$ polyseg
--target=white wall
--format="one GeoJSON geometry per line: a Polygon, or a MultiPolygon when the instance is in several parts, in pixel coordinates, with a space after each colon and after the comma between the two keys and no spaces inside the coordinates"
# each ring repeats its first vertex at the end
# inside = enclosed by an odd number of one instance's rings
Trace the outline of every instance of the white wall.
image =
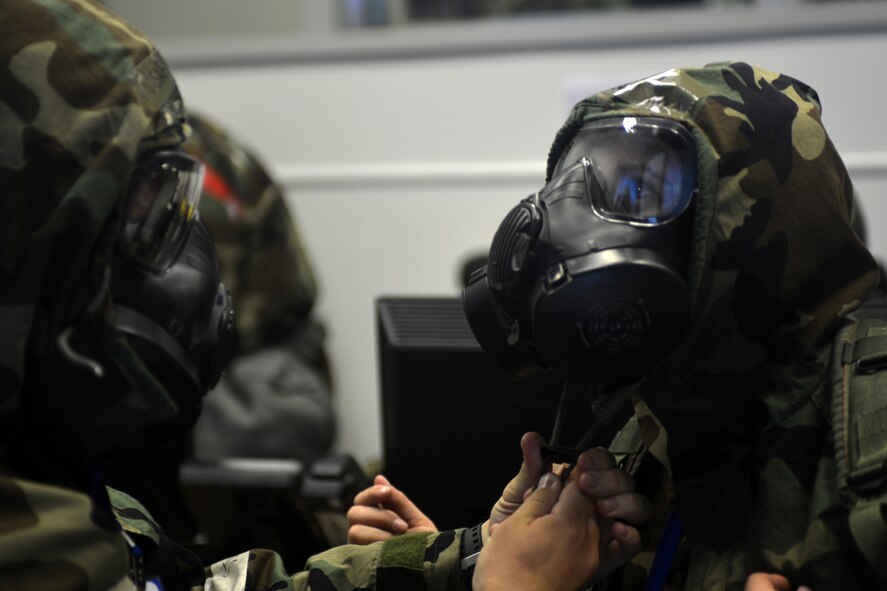
{"type": "Polygon", "coordinates": [[[868,216],[873,249],[887,259],[887,232],[878,231],[887,214],[887,127],[883,102],[887,89],[883,74],[887,37],[883,32],[756,38],[743,41],[622,45],[617,48],[545,49],[442,56],[392,55],[369,59],[291,60],[226,67],[170,60],[187,103],[228,123],[235,133],[257,149],[284,182],[323,289],[316,310],[327,326],[337,388],[335,401],[341,426],[337,447],[364,462],[380,456],[380,439],[373,300],[382,294],[457,294],[457,270],[463,257],[486,248],[501,218],[517,201],[541,186],[548,145],[573,101],[593,91],[672,67],[738,59],[797,77],[817,89],[824,104],[825,123],[857,183],[868,216]]]}

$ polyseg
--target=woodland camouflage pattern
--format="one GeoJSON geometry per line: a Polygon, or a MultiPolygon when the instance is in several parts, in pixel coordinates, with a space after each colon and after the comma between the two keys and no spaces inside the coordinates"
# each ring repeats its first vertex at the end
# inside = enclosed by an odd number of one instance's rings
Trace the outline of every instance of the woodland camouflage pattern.
{"type": "Polygon", "coordinates": [[[592,96],[578,103],[555,138],[549,157],[549,176],[579,126],[601,117],[652,115],[680,120],[692,130],[698,148],[699,190],[687,276],[692,298],[690,326],[674,352],[631,389],[643,439],[649,451],[637,469],[640,486],[653,497],[656,513],[645,538],[646,551],[607,584],[609,589],[643,589],[644,570],[649,566],[670,502],[683,522],[685,537],[672,578],[673,589],[743,589],[748,574],[758,571],[778,572],[811,589],[873,589],[866,568],[854,563],[853,547],[846,537],[846,513],[839,500],[829,421],[827,368],[838,323],[865,299],[877,283],[876,263],[851,228],[852,188],[846,169],[823,128],[818,96],[810,87],[790,77],[738,62],[670,71],[592,96]],[[656,484],[656,467],[666,475],[656,484]]]}
{"type": "Polygon", "coordinates": [[[188,120],[192,133],[182,147],[207,165],[203,195],[200,205],[200,215],[213,236],[222,272],[222,282],[230,291],[236,306],[239,351],[243,352],[283,340],[303,328],[316,298],[317,288],[311,265],[280,188],[268,175],[263,164],[210,118],[189,111],[188,120]]]}
{"type": "MultiPolygon", "coordinates": [[[[180,549],[166,549],[176,554],[177,571],[164,573],[165,588],[218,591],[301,590],[305,589],[345,591],[380,589],[422,590],[426,589],[458,591],[464,588],[459,577],[461,529],[433,534],[414,534],[367,546],[350,545],[337,547],[312,557],[307,562],[304,570],[294,575],[288,574],[279,555],[265,549],[253,549],[220,561],[202,570],[195,570],[193,557],[180,549]]],[[[144,548],[150,551],[169,544],[161,530],[141,504],[124,493],[109,488],[114,514],[124,530],[144,548]]]]}
{"type": "MultiPolygon", "coordinates": [[[[0,217],[0,545],[0,589],[39,589],[92,591],[135,588],[128,576],[129,550],[120,531],[122,526],[144,545],[150,567],[164,542],[161,533],[134,500],[96,486],[87,461],[123,434],[176,409],[111,323],[107,274],[116,236],[119,212],[134,161],[146,150],[179,145],[188,133],[182,102],[163,60],[148,40],[93,2],[68,0],[4,0],[0,5],[0,217]],[[75,324],[78,349],[121,368],[139,392],[123,400],[106,401],[80,385],[94,383],[89,379],[65,381],[56,370],[72,364],[59,361],[57,338],[75,324]]],[[[436,536],[405,537],[392,544],[340,548],[313,558],[307,571],[291,576],[284,572],[277,554],[253,550],[210,569],[206,589],[352,589],[395,588],[404,581],[416,588],[457,589],[458,536],[446,532],[436,536]]],[[[204,589],[204,570],[174,550],[171,565],[154,569],[170,575],[168,589],[204,589]]]]}
{"type": "MultiPolygon", "coordinates": [[[[106,342],[117,349],[123,364],[128,348],[103,319],[108,312],[106,272],[115,237],[118,208],[134,161],[140,150],[179,143],[182,138],[182,104],[162,60],[147,40],[93,4],[9,1],[0,4],[0,172],[0,335],[0,570],[0,582],[12,588],[107,589],[126,582],[128,554],[113,520],[75,487],[83,482],[81,455],[97,441],[79,437],[74,426],[92,422],[76,410],[95,404],[81,393],[33,390],[33,384],[51,364],[58,336],[90,307],[106,342]],[[54,397],[60,402],[52,411],[43,404],[54,397]]],[[[163,393],[145,405],[162,413],[171,411],[163,393]]]]}

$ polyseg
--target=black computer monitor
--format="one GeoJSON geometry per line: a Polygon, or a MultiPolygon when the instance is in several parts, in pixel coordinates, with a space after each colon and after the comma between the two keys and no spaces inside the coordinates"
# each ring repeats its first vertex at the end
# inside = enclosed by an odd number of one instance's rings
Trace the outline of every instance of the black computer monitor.
{"type": "Polygon", "coordinates": [[[562,389],[562,383],[550,373],[528,381],[519,381],[506,374],[482,351],[469,327],[459,297],[381,297],[376,302],[378,357],[380,368],[384,474],[419,505],[441,528],[470,526],[485,519],[507,483],[517,473],[521,463],[520,439],[524,432],[536,431],[548,440],[551,434],[562,389]]]}

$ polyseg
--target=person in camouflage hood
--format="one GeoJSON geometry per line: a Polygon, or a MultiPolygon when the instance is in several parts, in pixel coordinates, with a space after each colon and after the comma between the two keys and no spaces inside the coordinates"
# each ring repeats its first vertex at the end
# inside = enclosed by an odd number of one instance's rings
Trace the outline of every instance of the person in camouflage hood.
{"type": "MultiPolygon", "coordinates": [[[[139,153],[177,145],[184,138],[184,114],[181,100],[162,60],[146,40],[121,24],[114,23],[90,5],[4,3],[3,23],[4,79],[1,109],[4,137],[2,171],[4,182],[2,249],[2,299],[4,340],[0,362],[0,416],[13,425],[29,405],[25,394],[42,372],[51,373],[59,361],[59,339],[74,323],[90,324],[114,353],[115,363],[128,366],[134,375],[145,371],[129,355],[125,341],[102,321],[109,317],[109,272],[119,215],[119,204],[139,153]],[[94,52],[79,45],[76,27],[89,18],[103,31],[102,45],[94,52]]],[[[136,422],[117,429],[108,420],[71,428],[80,453],[96,453],[115,443],[125,429],[138,428],[140,418],[130,415],[136,422]],[[94,437],[101,430],[103,442],[94,437]]],[[[85,399],[63,403],[54,425],[39,429],[47,432],[96,414],[95,402],[85,399]]],[[[168,395],[141,401],[160,416],[176,411],[168,395]]],[[[121,404],[114,412],[127,413],[121,404]]]]}
{"type": "MultiPolygon", "coordinates": [[[[316,301],[317,287],[312,266],[281,189],[255,154],[210,116],[189,109],[187,120],[192,131],[181,148],[206,164],[207,168],[199,213],[213,235],[224,281],[238,301],[238,354],[246,353],[269,344],[283,341],[301,329],[316,301]]],[[[323,357],[319,352],[312,357],[323,357]]]]}
{"type": "MultiPolygon", "coordinates": [[[[174,547],[136,500],[104,486],[100,467],[104,456],[134,453],[140,443],[150,446],[181,431],[199,410],[200,391],[212,386],[226,355],[210,355],[223,340],[207,341],[188,332],[194,322],[230,332],[226,293],[220,285],[211,238],[194,214],[201,169],[176,149],[188,134],[182,102],[169,71],[151,42],[90,0],[8,0],[0,4],[0,168],[4,191],[0,214],[0,589],[102,590],[147,588],[146,576],[163,589],[460,589],[458,532],[406,537],[367,547],[342,547],[314,557],[304,572],[288,575],[278,555],[262,550],[249,551],[204,569],[186,550],[174,547]],[[153,321],[169,275],[183,288],[194,283],[216,290],[187,292],[190,306],[161,310],[177,319],[147,334],[139,330],[153,321]],[[150,354],[168,353],[164,363],[149,363],[150,354]],[[147,293],[146,308],[132,308],[147,293]],[[156,337],[157,348],[144,346],[156,337]]],[[[507,588],[521,588],[542,574],[558,589],[594,574],[599,533],[591,503],[574,485],[549,476],[519,511],[501,526],[489,550],[478,588],[494,588],[495,581],[508,581],[507,588]],[[586,549],[572,558],[566,548],[586,549]]]]}
{"type": "Polygon", "coordinates": [[[228,457],[283,457],[309,461],[331,450],[336,427],[331,404],[331,374],[324,347],[325,331],[311,313],[318,292],[311,263],[283,193],[259,158],[210,117],[189,110],[188,119],[192,132],[182,149],[205,163],[206,172],[199,214],[214,238],[224,284],[231,290],[237,318],[238,348],[225,375],[205,403],[194,433],[194,455],[201,460],[217,460],[228,457]]]}
{"type": "MultiPolygon", "coordinates": [[[[131,556],[102,485],[98,458],[159,444],[185,429],[199,411],[200,397],[216,378],[204,371],[203,361],[225,362],[212,343],[202,340],[213,307],[223,299],[211,241],[196,219],[192,198],[199,195],[199,166],[174,152],[187,135],[183,102],[163,60],[148,40],[93,2],[11,1],[0,4],[0,69],[4,81],[0,88],[0,175],[4,189],[0,227],[0,547],[0,581],[5,588],[37,587],[107,589],[126,580],[131,556]],[[155,346],[138,333],[159,316],[135,305],[141,290],[158,297],[171,276],[189,292],[180,302],[194,305],[187,317],[167,316],[181,332],[167,325],[154,333],[162,341],[155,346]],[[142,270],[141,263],[171,255],[157,276],[142,270]],[[165,216],[153,189],[168,191],[172,207],[165,216]],[[141,230],[168,231],[159,241],[141,230]],[[149,364],[147,353],[172,355],[149,364]]],[[[217,318],[230,336],[230,316],[226,312],[217,318]]]]}
{"type": "MultiPolygon", "coordinates": [[[[198,528],[180,491],[179,472],[183,461],[219,462],[229,458],[292,458],[309,463],[330,451],[335,433],[330,374],[324,348],[324,327],[311,315],[317,291],[312,267],[283,193],[258,158],[211,117],[188,108],[189,137],[180,147],[205,165],[205,172],[199,208],[200,218],[213,238],[224,285],[230,290],[237,320],[237,347],[224,375],[203,402],[201,414],[188,436],[141,456],[137,465],[126,459],[103,464],[107,484],[137,498],[161,524],[172,539],[184,542],[194,538],[198,528]]],[[[245,531],[233,525],[216,529],[230,533],[224,539],[213,539],[214,552],[201,556],[205,560],[242,550],[245,531]]],[[[227,515],[243,524],[243,516],[227,515]]],[[[293,558],[284,552],[284,558],[292,563],[293,558]]]]}
{"type": "Polygon", "coordinates": [[[850,178],[822,124],[820,99],[814,90],[796,79],[743,63],[718,63],[700,67],[672,70],[599,93],[577,103],[555,138],[548,159],[548,178],[569,165],[571,144],[584,127],[607,118],[657,117],[678,122],[691,132],[696,148],[697,189],[684,276],[689,293],[689,315],[682,335],[658,363],[628,386],[645,452],[631,457],[627,466],[637,476],[639,489],[649,493],[656,511],[645,539],[646,551],[602,585],[605,589],[639,589],[655,568],[654,555],[671,552],[662,532],[683,532],[667,579],[670,589],[742,589],[751,572],[776,572],[815,590],[879,588],[866,555],[882,554],[887,548],[857,548],[847,535],[849,518],[839,494],[834,436],[831,425],[829,365],[837,332],[846,317],[868,297],[878,282],[877,264],[852,229],[853,192],[850,178]]]}
{"type": "Polygon", "coordinates": [[[666,472],[670,498],[685,533],[685,563],[677,569],[686,589],[741,588],[747,576],[756,570],[776,571],[813,588],[871,588],[870,571],[858,568],[852,547],[841,537],[842,519],[828,409],[822,405],[831,392],[827,372],[834,338],[842,319],[867,298],[877,283],[877,264],[852,230],[853,191],[846,169],[822,126],[819,97],[810,87],[792,78],[738,62],[671,71],[580,101],[555,139],[549,158],[550,171],[579,125],[603,116],[656,114],[683,122],[696,137],[699,189],[687,273],[691,301],[688,329],[672,352],[631,390],[644,443],[666,472]]]}

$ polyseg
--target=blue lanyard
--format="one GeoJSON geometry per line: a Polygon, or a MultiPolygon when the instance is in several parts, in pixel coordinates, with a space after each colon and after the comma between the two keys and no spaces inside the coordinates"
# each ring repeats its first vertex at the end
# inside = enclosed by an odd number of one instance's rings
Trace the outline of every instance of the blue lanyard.
{"type": "Polygon", "coordinates": [[[663,591],[678,546],[683,536],[683,527],[673,509],[669,514],[666,525],[659,542],[647,579],[645,591],[663,591]]]}

